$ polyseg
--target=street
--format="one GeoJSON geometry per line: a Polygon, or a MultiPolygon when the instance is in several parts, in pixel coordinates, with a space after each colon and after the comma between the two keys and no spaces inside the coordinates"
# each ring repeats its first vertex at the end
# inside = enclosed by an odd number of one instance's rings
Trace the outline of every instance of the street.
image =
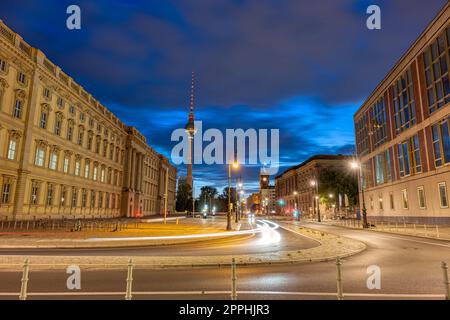
{"type": "MultiPolygon", "coordinates": [[[[305,224],[311,227],[365,242],[367,246],[366,251],[341,260],[342,264],[344,295],[346,299],[416,299],[442,299],[444,294],[441,261],[450,261],[450,242],[417,238],[409,236],[386,234],[362,230],[352,230],[339,227],[316,224],[305,224]],[[369,290],[366,285],[368,276],[367,267],[374,265],[381,267],[381,290],[369,290]]],[[[249,266],[237,266],[237,287],[239,299],[336,299],[336,267],[334,261],[316,263],[249,266]]],[[[230,268],[207,268],[152,270],[135,269],[133,276],[133,299],[229,299],[230,295],[231,279],[230,268]]],[[[30,299],[65,299],[69,298],[90,299],[124,299],[127,272],[125,265],[123,270],[108,270],[82,271],[81,282],[81,290],[69,291],[66,287],[67,274],[63,271],[30,271],[28,289],[30,299]],[[47,294],[53,292],[58,294],[47,294]]],[[[170,254],[176,255],[191,254],[232,254],[245,251],[247,247],[255,247],[254,243],[260,235],[237,241],[211,241],[207,243],[194,243],[171,247],[170,254]]],[[[164,248],[126,248],[128,249],[82,250],[54,250],[44,252],[49,255],[105,254],[130,255],[148,254],[155,255],[166,254],[164,248]]],[[[20,288],[21,272],[0,272],[1,297],[7,299],[16,299],[20,288]]],[[[259,250],[278,250],[293,246],[307,246],[312,244],[310,240],[280,228],[281,242],[273,247],[267,247],[259,250]]],[[[1,254],[25,254],[18,251],[10,252],[1,251],[1,254]]],[[[26,254],[43,254],[43,252],[27,251],[26,254]]]]}

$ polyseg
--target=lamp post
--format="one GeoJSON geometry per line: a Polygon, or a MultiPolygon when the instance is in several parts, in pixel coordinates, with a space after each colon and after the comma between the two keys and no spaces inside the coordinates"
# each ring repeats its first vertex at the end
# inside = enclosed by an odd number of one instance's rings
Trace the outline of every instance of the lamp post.
{"type": "Polygon", "coordinates": [[[231,171],[232,167],[235,169],[239,168],[239,164],[235,161],[234,162],[229,164],[228,167],[228,205],[227,222],[227,226],[226,230],[232,230],[231,221],[231,217],[232,213],[231,208],[231,171]]]}
{"type": "Polygon", "coordinates": [[[318,181],[316,180],[312,180],[310,183],[311,185],[314,189],[315,193],[314,202],[314,206],[316,206],[316,200],[317,202],[317,212],[318,222],[321,222],[320,207],[320,199],[318,189],[318,181]]]}
{"type": "Polygon", "coordinates": [[[360,205],[360,210],[362,211],[363,219],[363,228],[368,228],[367,216],[367,212],[365,204],[364,189],[362,177],[362,164],[356,161],[352,161],[350,165],[353,170],[359,170],[357,171],[358,177],[358,183],[362,198],[362,209],[361,206],[361,202],[360,205]]]}

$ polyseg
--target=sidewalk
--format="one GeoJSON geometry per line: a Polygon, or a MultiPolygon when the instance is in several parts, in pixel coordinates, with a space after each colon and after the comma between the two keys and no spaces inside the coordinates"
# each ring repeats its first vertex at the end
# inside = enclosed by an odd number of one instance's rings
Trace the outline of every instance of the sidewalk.
{"type": "MultiPolygon", "coordinates": [[[[446,225],[435,225],[417,224],[377,222],[369,222],[371,225],[370,229],[365,229],[367,230],[390,233],[405,235],[410,235],[424,238],[444,240],[450,240],[450,226],[446,225]]],[[[351,219],[346,220],[330,220],[322,221],[322,223],[343,227],[355,229],[362,229],[362,221],[351,219]]],[[[310,222],[318,222],[316,221],[307,221],[310,222]]]]}

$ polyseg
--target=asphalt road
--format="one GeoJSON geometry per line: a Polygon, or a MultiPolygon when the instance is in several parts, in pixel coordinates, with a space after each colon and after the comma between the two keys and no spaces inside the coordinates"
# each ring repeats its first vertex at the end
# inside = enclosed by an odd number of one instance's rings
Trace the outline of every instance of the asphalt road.
{"type": "MultiPolygon", "coordinates": [[[[444,292],[443,277],[440,265],[441,261],[450,262],[450,242],[358,230],[351,230],[338,227],[322,225],[314,225],[314,227],[363,241],[367,244],[368,249],[356,255],[343,259],[342,264],[343,287],[346,299],[442,299],[444,292]],[[373,264],[381,268],[381,290],[369,290],[366,285],[368,275],[367,268],[373,264]],[[365,294],[356,296],[351,294],[365,294]]],[[[237,274],[238,299],[336,299],[336,267],[333,261],[319,263],[265,266],[238,267],[237,274]]],[[[134,295],[132,299],[230,299],[231,276],[229,268],[203,268],[198,269],[134,270],[133,292],[141,292],[134,295]]],[[[28,299],[53,299],[57,298],[68,299],[123,299],[126,285],[126,269],[113,271],[82,271],[81,289],[78,296],[46,295],[30,295],[28,299]],[[84,295],[89,291],[92,295],[84,295]]],[[[58,292],[65,294],[74,292],[65,288],[68,275],[63,272],[30,272],[29,292],[40,293],[58,292]]],[[[21,274],[17,272],[0,272],[0,298],[16,299],[19,291],[21,274]],[[7,292],[16,294],[13,296],[4,296],[7,292]]],[[[289,234],[282,231],[282,238],[289,234]]]]}

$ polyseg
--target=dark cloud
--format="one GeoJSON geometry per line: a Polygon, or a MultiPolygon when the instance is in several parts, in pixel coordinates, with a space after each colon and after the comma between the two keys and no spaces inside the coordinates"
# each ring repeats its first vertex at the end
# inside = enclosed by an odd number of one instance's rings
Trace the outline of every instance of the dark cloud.
{"type": "MultiPolygon", "coordinates": [[[[76,1],[82,11],[82,31],[70,31],[65,28],[66,7],[74,1],[26,0],[2,0],[1,18],[31,44],[43,50],[52,60],[127,123],[134,125],[147,136],[149,143],[161,152],[169,156],[171,148],[170,135],[172,129],[185,125],[191,70],[197,71],[197,119],[203,120],[206,128],[280,128],[281,169],[302,161],[316,153],[352,153],[354,139],[352,117],[358,106],[370,93],[444,4],[446,0],[385,0],[381,1],[353,0],[210,0],[120,0],[76,1]],[[382,31],[369,31],[366,27],[366,7],[373,3],[382,8],[382,31]]],[[[195,171],[199,179],[220,185],[226,180],[224,168],[199,166],[195,171]]],[[[258,168],[243,169],[242,174],[256,186],[255,179],[258,168]]]]}

